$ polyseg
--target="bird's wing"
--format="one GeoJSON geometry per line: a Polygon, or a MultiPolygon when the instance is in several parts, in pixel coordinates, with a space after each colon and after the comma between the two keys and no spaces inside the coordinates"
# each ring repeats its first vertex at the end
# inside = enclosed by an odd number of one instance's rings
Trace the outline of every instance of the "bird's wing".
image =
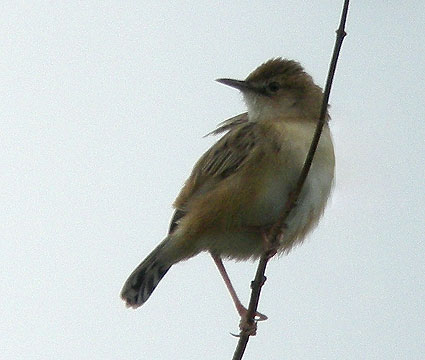
{"type": "MultiPolygon", "coordinates": [[[[203,155],[194,167],[194,172],[203,177],[217,177],[224,178],[235,172],[244,162],[256,144],[257,137],[255,129],[257,124],[249,121],[236,124],[227,124],[222,126],[230,130],[203,155]]],[[[219,128],[218,131],[227,131],[219,128]]]]}
{"type": "Polygon", "coordinates": [[[210,148],[199,160],[194,167],[191,175],[185,184],[174,204],[176,210],[172,219],[170,227],[170,233],[178,226],[178,222],[185,214],[186,205],[192,196],[199,194],[205,193],[214,188],[224,179],[237,172],[248,162],[258,141],[257,126],[255,122],[248,122],[247,115],[245,112],[220,124],[221,126],[212,134],[217,134],[221,132],[228,131],[225,135],[210,148]]]}
{"type": "Polygon", "coordinates": [[[205,135],[205,137],[211,135],[217,135],[224,132],[228,131],[234,128],[238,125],[248,122],[248,113],[246,112],[244,113],[243,113],[228,119],[218,124],[217,128],[214,130],[205,135]]]}

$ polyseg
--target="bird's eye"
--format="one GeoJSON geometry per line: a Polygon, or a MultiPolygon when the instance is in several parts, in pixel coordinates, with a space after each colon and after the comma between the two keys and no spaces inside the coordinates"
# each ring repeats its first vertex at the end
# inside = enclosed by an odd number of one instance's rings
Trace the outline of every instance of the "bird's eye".
{"type": "Polygon", "coordinates": [[[269,91],[273,93],[277,92],[280,88],[280,84],[277,82],[271,82],[267,87],[269,91]]]}

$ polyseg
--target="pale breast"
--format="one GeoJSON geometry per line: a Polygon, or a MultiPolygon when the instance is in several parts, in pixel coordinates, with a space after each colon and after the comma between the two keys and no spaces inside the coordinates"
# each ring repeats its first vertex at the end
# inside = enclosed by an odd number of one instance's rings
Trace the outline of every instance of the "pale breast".
{"type": "MultiPolygon", "coordinates": [[[[328,125],[326,124],[323,130],[317,150],[311,167],[296,207],[290,215],[287,223],[288,227],[282,238],[282,250],[289,251],[292,246],[303,240],[307,233],[312,230],[319,220],[325,207],[333,185],[335,161],[333,143],[328,125]]],[[[311,144],[311,140],[315,129],[315,124],[308,123],[297,129],[298,136],[294,136],[293,149],[294,147],[293,157],[298,159],[301,168],[304,163],[306,155],[311,144]]],[[[288,137],[292,133],[289,125],[289,129],[288,137]]]]}
{"type": "MultiPolygon", "coordinates": [[[[261,191],[258,195],[255,204],[251,210],[253,216],[249,216],[250,220],[256,219],[252,225],[259,226],[276,222],[285,205],[288,195],[295,187],[307,154],[316,125],[312,123],[298,123],[286,123],[282,129],[282,146],[274,161],[269,159],[270,166],[265,167],[266,171],[263,175],[264,182],[261,191]]],[[[289,250],[297,241],[301,241],[308,231],[312,229],[319,219],[327,202],[332,186],[334,174],[334,154],[332,141],[329,129],[326,124],[314,160],[296,208],[292,212],[287,222],[288,227],[283,238],[282,249],[289,250]]]]}

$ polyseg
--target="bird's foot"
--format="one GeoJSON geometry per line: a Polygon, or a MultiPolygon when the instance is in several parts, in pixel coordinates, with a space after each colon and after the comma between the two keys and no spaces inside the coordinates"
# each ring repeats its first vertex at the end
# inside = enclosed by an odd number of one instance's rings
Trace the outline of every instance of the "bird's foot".
{"type": "Polygon", "coordinates": [[[248,319],[247,316],[248,311],[245,307],[241,306],[237,309],[241,319],[239,324],[240,334],[241,335],[234,335],[239,337],[243,334],[250,336],[255,336],[256,334],[257,326],[257,322],[260,321],[264,321],[268,319],[269,318],[265,315],[257,311],[255,314],[254,319],[248,319]]]}

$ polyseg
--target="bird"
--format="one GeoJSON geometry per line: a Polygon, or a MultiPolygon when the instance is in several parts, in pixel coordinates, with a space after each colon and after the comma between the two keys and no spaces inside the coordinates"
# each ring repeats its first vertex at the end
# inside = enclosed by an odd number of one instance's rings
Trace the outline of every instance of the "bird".
{"type": "MultiPolygon", "coordinates": [[[[312,140],[319,119],[323,96],[323,91],[297,61],[277,57],[269,60],[260,65],[243,80],[223,78],[215,80],[240,91],[248,110],[221,123],[209,135],[223,135],[220,139],[200,157],[173,204],[175,209],[167,235],[129,276],[122,289],[121,296],[128,307],[137,308],[146,302],[160,281],[174,264],[190,258],[202,252],[209,252],[225,282],[239,314],[243,318],[247,311],[238,298],[221,260],[256,260],[264,253],[267,233],[278,219],[288,198],[295,187],[312,140]]],[[[330,116],[327,111],[323,130],[313,162],[296,205],[290,214],[280,237],[277,252],[285,255],[295,246],[302,243],[306,236],[317,224],[322,215],[334,183],[335,159],[333,143],[329,125],[330,116]]],[[[265,314],[257,313],[257,320],[266,320],[265,314]]]]}

